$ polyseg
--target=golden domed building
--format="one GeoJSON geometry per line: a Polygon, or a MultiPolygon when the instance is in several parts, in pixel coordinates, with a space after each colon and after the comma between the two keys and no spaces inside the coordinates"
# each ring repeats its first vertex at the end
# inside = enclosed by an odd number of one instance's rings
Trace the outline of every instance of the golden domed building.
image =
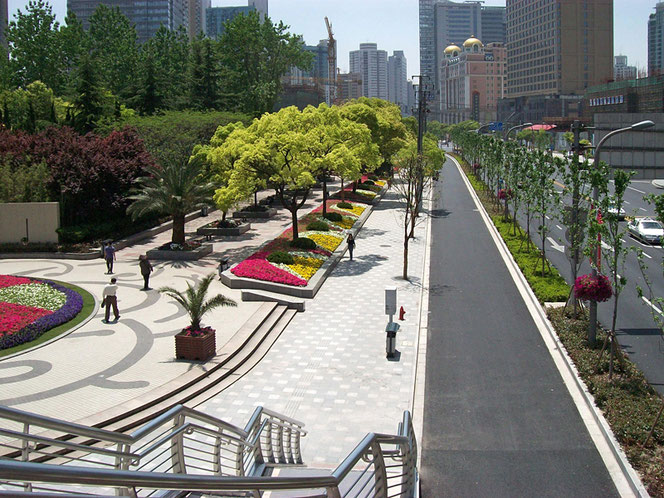
{"type": "Polygon", "coordinates": [[[473,36],[464,41],[461,48],[453,44],[444,49],[445,56],[440,67],[440,81],[439,96],[441,108],[441,123],[457,123],[471,119],[480,122],[496,121],[498,99],[506,97],[506,47],[501,43],[490,43],[485,46],[479,39],[473,36]]]}

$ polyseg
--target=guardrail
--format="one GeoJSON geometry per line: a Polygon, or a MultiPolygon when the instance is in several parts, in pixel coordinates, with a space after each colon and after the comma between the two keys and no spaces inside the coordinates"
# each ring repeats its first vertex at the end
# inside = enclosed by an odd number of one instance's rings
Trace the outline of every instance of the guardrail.
{"type": "Polygon", "coordinates": [[[235,491],[259,496],[266,490],[297,490],[318,497],[376,497],[417,496],[417,447],[409,411],[405,412],[397,435],[369,433],[331,475],[279,477],[263,476],[264,467],[301,465],[300,439],[305,433],[302,423],[258,406],[244,429],[182,406],[177,406],[129,435],[73,424],[0,406],[0,421],[21,422],[23,431],[3,428],[1,445],[16,450],[14,458],[0,459],[0,495],[28,496],[32,493],[80,493],[94,495],[148,496],[170,492],[235,491]],[[61,434],[33,434],[32,427],[46,428],[61,434]]]}

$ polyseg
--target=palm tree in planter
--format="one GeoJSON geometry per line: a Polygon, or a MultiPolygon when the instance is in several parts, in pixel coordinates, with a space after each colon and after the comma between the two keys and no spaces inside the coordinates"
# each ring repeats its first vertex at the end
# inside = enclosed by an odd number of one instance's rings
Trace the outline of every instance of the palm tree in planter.
{"type": "Polygon", "coordinates": [[[225,306],[237,306],[236,301],[219,294],[207,300],[207,295],[210,285],[216,274],[210,274],[202,279],[200,283],[194,286],[187,282],[187,289],[183,292],[171,287],[163,287],[158,290],[174,299],[183,307],[190,317],[191,324],[175,336],[176,346],[176,357],[191,360],[204,360],[214,355],[216,351],[215,332],[211,327],[202,327],[201,322],[204,315],[215,308],[225,306]]]}
{"type": "Polygon", "coordinates": [[[185,216],[191,212],[213,204],[214,184],[205,180],[203,176],[204,172],[200,161],[189,161],[183,165],[173,162],[168,162],[164,167],[154,166],[146,168],[148,175],[138,179],[138,187],[129,198],[133,201],[127,210],[134,220],[148,213],[159,213],[171,215],[173,220],[172,243],[184,246],[185,242],[185,216]]]}

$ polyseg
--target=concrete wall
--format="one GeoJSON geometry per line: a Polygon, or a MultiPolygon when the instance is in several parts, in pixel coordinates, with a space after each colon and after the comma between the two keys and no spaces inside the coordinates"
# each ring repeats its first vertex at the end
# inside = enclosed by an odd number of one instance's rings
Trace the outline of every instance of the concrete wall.
{"type": "Polygon", "coordinates": [[[30,203],[0,203],[0,243],[19,243],[23,237],[27,237],[29,242],[52,243],[58,243],[58,236],[56,229],[60,226],[59,222],[60,218],[59,203],[55,202],[34,202],[30,203]]]}
{"type": "Polygon", "coordinates": [[[609,138],[602,146],[600,158],[612,167],[636,171],[635,179],[664,179],[664,113],[598,113],[594,115],[595,135],[594,141],[595,145],[611,130],[630,126],[632,124],[645,120],[652,120],[656,126],[640,131],[622,133],[609,138]]]}

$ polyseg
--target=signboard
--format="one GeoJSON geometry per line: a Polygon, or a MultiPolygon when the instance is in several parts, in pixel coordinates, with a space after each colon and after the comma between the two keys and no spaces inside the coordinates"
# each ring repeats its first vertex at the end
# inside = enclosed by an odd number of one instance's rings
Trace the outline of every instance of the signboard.
{"type": "Polygon", "coordinates": [[[396,314],[397,310],[397,287],[386,287],[385,290],[385,315],[392,315],[396,314]]]}
{"type": "Polygon", "coordinates": [[[501,122],[491,122],[489,125],[489,130],[494,131],[503,131],[503,123],[501,122]]]}

